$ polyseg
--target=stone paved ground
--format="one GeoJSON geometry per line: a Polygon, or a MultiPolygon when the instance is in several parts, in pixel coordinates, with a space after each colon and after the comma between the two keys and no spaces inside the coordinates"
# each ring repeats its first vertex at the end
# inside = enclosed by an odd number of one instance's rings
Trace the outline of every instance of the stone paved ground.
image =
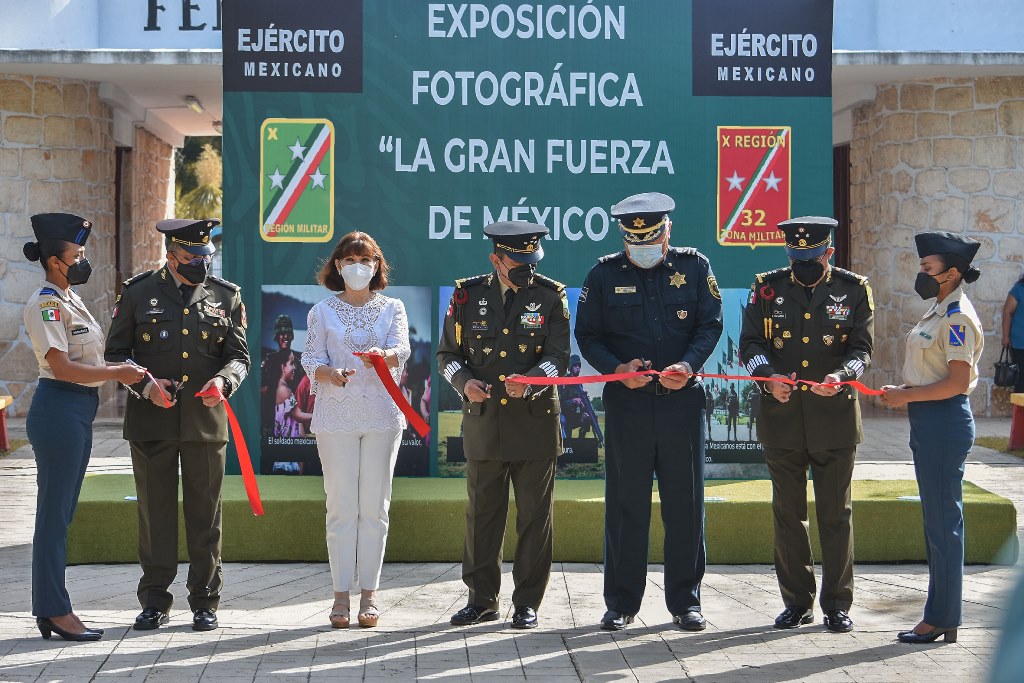
{"type": "MultiPolygon", "coordinates": [[[[983,680],[1004,615],[1004,596],[1019,575],[1015,567],[970,566],[965,581],[965,621],[957,644],[914,647],[895,643],[895,630],[913,625],[920,616],[928,580],[925,565],[856,565],[855,633],[831,635],[818,625],[781,633],[769,627],[781,604],[771,566],[710,566],[702,595],[709,628],[698,634],[675,630],[663,603],[662,566],[649,567],[647,596],[636,626],[614,635],[595,627],[602,612],[600,565],[556,564],[541,615],[542,627],[530,633],[512,632],[504,621],[461,630],[447,626],[447,617],[467,599],[456,564],[387,564],[383,572],[381,626],[374,630],[331,630],[325,622],[331,594],[326,564],[228,564],[220,630],[203,634],[191,632],[187,610],[174,612],[170,626],[144,634],[128,628],[138,609],[134,599],[138,568],[131,565],[82,565],[68,569],[68,585],[78,613],[89,623],[107,629],[103,641],[83,645],[41,640],[30,615],[30,547],[34,509],[34,466],[29,446],[0,461],[0,681],[303,681],[335,680],[560,681],[861,681],[983,680]]],[[[873,412],[865,421],[866,437],[855,473],[858,478],[911,478],[905,418],[873,412]]],[[[980,447],[970,457],[966,478],[1012,499],[1018,508],[1019,537],[1024,523],[1024,462],[980,447]]],[[[127,451],[115,421],[99,422],[90,472],[129,471],[127,451]]],[[[1008,420],[981,420],[978,434],[1007,434],[1008,420]]],[[[174,590],[178,606],[186,606],[183,564],[174,590]]],[[[510,567],[506,566],[504,605],[509,605],[510,567]]],[[[23,435],[23,421],[12,421],[14,435],[23,435]]]]}

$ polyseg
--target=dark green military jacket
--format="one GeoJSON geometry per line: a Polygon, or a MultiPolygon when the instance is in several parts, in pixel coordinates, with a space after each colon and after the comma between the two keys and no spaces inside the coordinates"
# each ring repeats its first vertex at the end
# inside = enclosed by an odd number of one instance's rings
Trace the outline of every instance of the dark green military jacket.
{"type": "MultiPolygon", "coordinates": [[[[751,377],[768,377],[775,373],[820,382],[827,375],[836,373],[845,381],[859,378],[868,366],[873,345],[873,301],[867,278],[839,268],[831,268],[808,300],[807,289],[793,279],[790,268],[785,268],[757,275],[745,307],[740,342],[741,360],[751,377]]],[[[794,388],[789,402],[780,403],[769,392],[765,393],[758,408],[757,421],[758,438],[765,447],[816,451],[854,446],[862,441],[862,427],[857,392],[846,385],[837,396],[825,397],[813,393],[807,385],[802,384],[794,388]]]]}
{"type": "Polygon", "coordinates": [[[506,319],[498,277],[493,273],[457,281],[446,317],[437,356],[439,371],[462,396],[464,448],[467,459],[518,461],[557,458],[562,452],[559,402],[555,387],[530,387],[526,397],[510,398],[503,387],[506,376],[511,374],[557,377],[565,374],[570,353],[569,311],[563,284],[537,274],[530,285],[516,292],[510,314],[506,319]],[[490,385],[490,398],[481,403],[470,403],[465,397],[464,386],[470,379],[478,379],[490,385]]]}
{"type": "MultiPolygon", "coordinates": [[[[169,440],[219,442],[228,441],[227,417],[223,404],[209,409],[195,395],[214,376],[225,378],[227,393],[236,390],[248,373],[250,362],[245,335],[246,319],[238,285],[212,277],[194,289],[188,301],[183,300],[175,279],[165,266],[157,270],[140,274],[126,281],[113,310],[111,327],[106,342],[105,359],[111,363],[131,359],[148,370],[154,377],[184,382],[176,405],[168,409],[155,406],[149,400],[128,396],[124,426],[124,438],[133,441],[169,440]]],[[[140,395],[149,379],[133,387],[140,395]]]]}

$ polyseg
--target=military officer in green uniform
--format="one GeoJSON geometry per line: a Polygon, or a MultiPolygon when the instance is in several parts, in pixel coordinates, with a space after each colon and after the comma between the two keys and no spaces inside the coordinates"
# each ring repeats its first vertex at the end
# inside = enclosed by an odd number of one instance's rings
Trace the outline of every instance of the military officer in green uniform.
{"type": "Polygon", "coordinates": [[[232,394],[247,375],[250,363],[245,335],[246,319],[238,285],[208,275],[213,246],[209,235],[217,220],[169,219],[156,224],[166,241],[166,264],[158,270],[145,272],[126,281],[114,307],[105,353],[107,362],[133,361],[147,368],[151,376],[131,388],[134,396],[128,398],[123,435],[130,443],[138,502],[140,563],[143,571],[137,594],[143,609],[133,628],[146,631],[167,623],[173,597],[168,588],[177,572],[177,488],[180,463],[189,568],[187,583],[194,630],[211,630],[217,627],[217,611],[223,579],[221,560],[221,496],[228,429],[226,412],[220,397],[197,398],[195,394],[217,386],[224,398],[232,394]]]}
{"type": "Polygon", "coordinates": [[[512,381],[518,376],[555,377],[565,374],[570,352],[569,309],[563,285],[535,272],[536,263],[544,256],[540,240],[549,233],[544,226],[522,222],[496,222],[483,230],[494,242],[491,273],[457,281],[443,327],[443,335],[437,354],[439,370],[461,396],[468,495],[467,522],[462,576],[469,589],[468,605],[450,618],[454,626],[497,620],[503,543],[510,481],[515,491],[518,541],[514,561],[513,628],[534,628],[550,572],[552,556],[552,498],[556,461],[562,450],[559,401],[554,387],[536,387],[512,381]]]}
{"type": "Polygon", "coordinates": [[[807,517],[807,470],[812,470],[819,538],[822,549],[822,582],[819,600],[827,629],[838,632],[850,631],[854,625],[848,613],[853,599],[853,552],[851,482],[857,444],[863,440],[858,395],[850,386],[837,383],[860,378],[869,363],[873,342],[873,303],[867,278],[830,265],[831,233],[837,222],[828,217],[801,217],[778,224],[784,234],[790,267],[756,275],[745,310],[740,342],[741,356],[748,373],[753,377],[814,381],[821,385],[758,382],[763,392],[756,419],[758,440],[763,444],[773,487],[776,571],[785,608],[775,621],[775,628],[792,628],[812,622],[816,586],[807,517]]]}

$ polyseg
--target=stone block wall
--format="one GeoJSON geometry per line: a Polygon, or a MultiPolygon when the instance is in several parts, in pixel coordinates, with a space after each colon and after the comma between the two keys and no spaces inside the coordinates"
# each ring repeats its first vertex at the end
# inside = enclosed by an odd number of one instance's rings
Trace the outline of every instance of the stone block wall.
{"type": "Polygon", "coordinates": [[[22,253],[23,244],[34,239],[29,220],[30,215],[45,212],[66,212],[81,215],[95,224],[86,249],[94,270],[89,283],[76,289],[101,323],[113,304],[114,248],[114,150],[111,109],[100,100],[96,83],[40,77],[0,75],[0,392],[14,396],[13,414],[22,415],[27,411],[38,375],[38,368],[22,319],[23,306],[42,280],[40,264],[27,262],[22,253]]]}
{"type": "Polygon", "coordinates": [[[173,173],[174,166],[173,161],[174,148],[139,126],[135,132],[135,144],[132,150],[130,202],[131,222],[131,250],[124,264],[127,271],[133,274],[160,267],[165,253],[163,236],[155,230],[155,223],[171,216],[169,204],[173,199],[174,178],[173,173]]]}
{"type": "MultiPolygon", "coordinates": [[[[42,281],[43,273],[38,263],[30,263],[23,257],[22,244],[33,239],[29,216],[45,212],[69,212],[91,219],[94,226],[85,250],[94,270],[88,284],[75,288],[104,329],[108,328],[115,295],[116,276],[115,175],[116,153],[111,109],[99,99],[98,83],[63,79],[0,74],[0,393],[16,397],[11,413],[24,416],[29,408],[39,370],[23,324],[23,305],[42,281]]],[[[140,127],[136,133],[127,174],[122,174],[122,190],[132,192],[121,208],[130,207],[129,216],[122,216],[122,268],[131,273],[157,267],[163,255],[162,244],[154,222],[168,216],[173,182],[173,148],[140,127]]],[[[101,400],[113,396],[114,384],[103,384],[101,400]]]]}
{"type": "Polygon", "coordinates": [[[1020,277],[1024,263],[1024,149],[1024,76],[974,79],[941,79],[880,85],[874,101],[855,109],[851,147],[851,219],[852,269],[869,276],[875,293],[875,353],[865,382],[873,386],[901,381],[906,335],[927,308],[912,289],[919,266],[913,235],[923,230],[948,230],[978,239],[982,245],[975,262],[983,273],[980,280],[966,289],[979,314],[986,333],[979,388],[971,396],[975,415],[1008,415],[1007,392],[992,385],[991,377],[1001,344],[1001,307],[1012,284],[1020,277]]]}

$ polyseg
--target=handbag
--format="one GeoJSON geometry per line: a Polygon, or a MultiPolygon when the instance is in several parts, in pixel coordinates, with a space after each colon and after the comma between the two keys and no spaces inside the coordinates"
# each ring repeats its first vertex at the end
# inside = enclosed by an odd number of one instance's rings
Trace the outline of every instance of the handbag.
{"type": "Polygon", "coordinates": [[[1010,359],[1010,348],[1007,346],[1002,349],[999,359],[995,364],[994,382],[997,386],[1004,387],[1014,387],[1018,382],[1020,370],[1018,365],[1010,359]]]}

